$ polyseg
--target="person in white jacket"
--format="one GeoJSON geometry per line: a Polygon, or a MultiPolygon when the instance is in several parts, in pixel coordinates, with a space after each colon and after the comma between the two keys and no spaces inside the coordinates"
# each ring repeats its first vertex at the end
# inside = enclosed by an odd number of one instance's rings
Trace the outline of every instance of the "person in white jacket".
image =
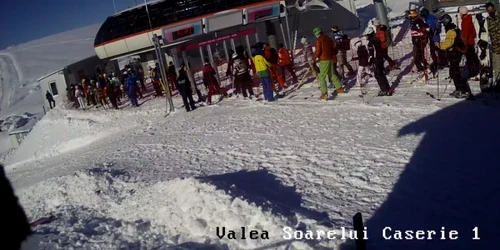
{"type": "Polygon", "coordinates": [[[84,100],[85,96],[82,86],[77,86],[76,90],[75,91],[75,96],[77,99],[81,109],[85,110],[86,109],[85,102],[84,100]]]}

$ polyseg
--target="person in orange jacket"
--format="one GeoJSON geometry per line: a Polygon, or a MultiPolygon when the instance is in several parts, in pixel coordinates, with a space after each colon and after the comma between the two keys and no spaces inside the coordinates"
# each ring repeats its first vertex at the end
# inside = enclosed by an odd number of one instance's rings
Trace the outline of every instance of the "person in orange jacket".
{"type": "Polygon", "coordinates": [[[375,34],[377,38],[381,41],[382,51],[384,54],[384,58],[389,64],[389,68],[388,66],[389,71],[397,68],[397,66],[393,59],[389,56],[387,42],[387,33],[388,27],[383,24],[380,24],[376,26],[376,32],[375,34]]]}
{"type": "Polygon", "coordinates": [[[321,95],[320,100],[328,100],[328,88],[326,79],[328,76],[331,80],[337,94],[345,93],[344,89],[341,83],[337,72],[334,66],[337,61],[336,55],[337,51],[336,45],[332,39],[324,34],[320,27],[316,27],[313,29],[313,33],[317,39],[315,46],[316,47],[315,54],[313,60],[319,59],[320,63],[319,64],[320,71],[318,76],[318,80],[320,84],[321,95]]]}
{"type": "Polygon", "coordinates": [[[265,44],[264,51],[264,56],[266,60],[270,63],[271,63],[271,67],[269,69],[272,81],[273,81],[273,88],[275,92],[279,92],[277,87],[276,86],[276,82],[278,83],[281,88],[287,87],[286,86],[285,81],[279,73],[278,64],[279,59],[277,51],[268,44],[265,44]]]}
{"type": "Polygon", "coordinates": [[[288,49],[284,48],[284,47],[283,43],[280,43],[278,47],[279,47],[278,55],[279,59],[280,72],[283,79],[286,79],[285,70],[288,70],[292,76],[294,84],[295,83],[299,82],[298,81],[296,74],[294,70],[294,66],[289,52],[288,49]]]}

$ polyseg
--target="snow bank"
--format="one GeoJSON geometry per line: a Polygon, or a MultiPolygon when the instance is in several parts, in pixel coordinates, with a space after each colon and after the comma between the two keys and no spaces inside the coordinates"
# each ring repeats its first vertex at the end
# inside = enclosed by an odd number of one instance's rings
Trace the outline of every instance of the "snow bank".
{"type": "Polygon", "coordinates": [[[124,126],[119,124],[113,124],[113,115],[102,112],[88,112],[86,113],[74,110],[64,110],[57,108],[47,114],[43,119],[39,121],[25,139],[18,149],[6,160],[10,168],[20,164],[35,160],[53,157],[88,145],[109,135],[120,130],[124,126]]]}
{"type": "Polygon", "coordinates": [[[80,171],[71,176],[65,176],[43,182],[18,192],[21,202],[27,209],[27,215],[33,219],[52,213],[56,215],[57,220],[51,224],[50,228],[58,228],[58,232],[50,231],[42,226],[37,229],[37,233],[46,235],[50,240],[44,240],[40,249],[53,249],[69,245],[89,249],[120,249],[127,246],[136,249],[151,249],[190,242],[220,246],[225,245],[231,249],[250,249],[277,242],[282,240],[282,227],[286,225],[284,219],[275,216],[241,199],[233,199],[223,191],[218,190],[210,184],[202,183],[194,178],[182,179],[161,182],[150,185],[134,182],[134,178],[125,171],[103,167],[86,171],[80,171]],[[224,227],[228,230],[238,230],[242,225],[250,229],[269,231],[270,240],[261,240],[239,239],[235,240],[219,239],[216,234],[216,227],[224,227]]]}

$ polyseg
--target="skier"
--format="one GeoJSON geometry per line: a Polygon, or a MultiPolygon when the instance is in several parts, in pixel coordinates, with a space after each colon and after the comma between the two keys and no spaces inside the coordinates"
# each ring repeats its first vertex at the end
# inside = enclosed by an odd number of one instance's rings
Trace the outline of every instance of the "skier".
{"type": "Polygon", "coordinates": [[[332,39],[327,36],[323,34],[321,28],[317,27],[313,29],[313,33],[317,39],[316,42],[316,51],[313,60],[320,59],[320,72],[318,77],[320,82],[321,95],[320,100],[327,100],[328,98],[327,86],[326,77],[330,77],[333,84],[334,84],[337,94],[344,93],[344,90],[341,84],[334,65],[336,61],[336,57],[337,49],[335,44],[332,39]]]}
{"type": "MultiPolygon", "coordinates": [[[[129,69],[129,74],[137,81],[137,85],[140,84],[140,80],[138,78],[138,74],[133,70],[129,69]]],[[[143,99],[144,98],[142,94],[141,88],[138,86],[136,89],[136,91],[138,95],[139,99],[143,99]]]]}
{"type": "Polygon", "coordinates": [[[496,90],[500,90],[498,83],[500,78],[500,12],[497,11],[494,4],[490,2],[486,4],[488,15],[486,19],[487,23],[487,28],[489,35],[491,43],[491,63],[493,74],[493,83],[496,87],[495,91],[496,90]]]}
{"type": "Polygon", "coordinates": [[[450,77],[453,81],[455,86],[455,90],[449,95],[460,99],[463,98],[471,98],[472,94],[469,87],[468,88],[467,79],[461,77],[460,68],[460,62],[463,55],[461,51],[466,51],[466,46],[464,42],[461,37],[460,31],[455,24],[453,24],[451,16],[446,14],[441,17],[440,21],[443,25],[445,29],[446,33],[446,37],[444,42],[436,43],[438,47],[446,52],[447,61],[449,62],[449,67],[450,77]]]}
{"type": "Polygon", "coordinates": [[[413,47],[413,51],[414,63],[417,68],[418,73],[421,75],[425,74],[424,70],[427,70],[428,66],[425,57],[424,52],[427,45],[427,41],[428,39],[426,35],[428,33],[429,27],[418,15],[417,10],[410,10],[408,16],[410,20],[410,27],[413,47]]]}
{"type": "MultiPolygon", "coordinates": [[[[208,93],[207,97],[208,103],[211,103],[211,96],[215,94],[224,95],[224,97],[228,97],[228,95],[227,91],[223,88],[221,88],[215,76],[217,73],[214,69],[209,63],[209,61],[206,57],[204,61],[203,76],[203,82],[205,86],[208,90],[208,93]]],[[[200,95],[199,98],[200,100],[200,95]]]]}
{"type": "Polygon", "coordinates": [[[186,111],[189,112],[196,109],[195,102],[193,99],[192,94],[191,84],[187,73],[187,69],[185,64],[183,63],[180,70],[179,69],[178,75],[179,75],[176,82],[177,86],[176,86],[182,98],[186,111]]]}
{"type": "Polygon", "coordinates": [[[309,67],[309,69],[312,73],[315,79],[316,78],[317,78],[319,73],[319,69],[316,64],[315,60],[313,60],[314,56],[313,50],[311,45],[309,43],[306,36],[303,36],[301,39],[301,43],[303,46],[304,58],[307,63],[308,63],[309,67]]]}
{"type": "Polygon", "coordinates": [[[331,30],[333,33],[333,39],[336,44],[337,49],[338,47],[337,59],[337,63],[335,66],[336,69],[338,65],[338,72],[341,79],[344,80],[345,78],[344,72],[344,68],[345,66],[348,70],[348,76],[352,76],[354,73],[352,66],[348,63],[347,58],[347,51],[350,50],[350,40],[343,32],[339,30],[338,26],[332,26],[331,30]]]}
{"type": "Polygon", "coordinates": [[[389,40],[387,39],[388,27],[382,24],[378,24],[380,25],[376,25],[376,37],[381,41],[382,51],[384,54],[384,58],[389,64],[389,65],[386,71],[390,71],[396,68],[396,64],[393,59],[389,56],[388,51],[388,44],[389,40]]]}
{"type": "Polygon", "coordinates": [[[290,71],[288,72],[292,75],[293,81],[293,83],[298,83],[298,80],[295,72],[293,63],[289,52],[288,49],[284,48],[283,42],[279,44],[279,49],[278,53],[279,61],[278,63],[280,68],[280,73],[282,77],[286,82],[286,77],[285,70],[290,71]]]}
{"type": "Polygon", "coordinates": [[[173,63],[170,60],[169,65],[167,70],[168,78],[170,86],[171,90],[170,88],[171,94],[176,88],[176,83],[177,75],[175,67],[173,63]]]}
{"type": "Polygon", "coordinates": [[[271,65],[264,56],[264,53],[258,45],[254,47],[252,54],[254,58],[254,63],[256,68],[257,74],[262,83],[263,90],[264,100],[270,102],[274,101],[273,84],[269,69],[271,65]]]}
{"type": "Polygon", "coordinates": [[[91,102],[95,107],[97,104],[95,93],[95,80],[90,80],[90,83],[88,87],[88,97],[91,101],[91,102]]]}
{"type": "Polygon", "coordinates": [[[254,93],[251,85],[252,81],[250,74],[250,67],[247,60],[244,56],[242,51],[237,48],[237,52],[233,55],[231,68],[234,70],[230,74],[234,77],[234,81],[236,88],[240,90],[244,98],[247,99],[250,94],[250,99],[254,99],[254,93]],[[248,95],[247,93],[248,90],[248,95]]]}
{"type": "MultiPolygon", "coordinates": [[[[159,97],[163,96],[163,94],[161,90],[160,81],[160,75],[158,63],[157,63],[155,68],[152,71],[152,81],[155,92],[155,97],[159,97]]],[[[174,70],[175,72],[175,67],[174,70]]]]}
{"type": "Polygon", "coordinates": [[[77,86],[75,93],[75,98],[77,98],[79,105],[81,109],[86,110],[85,101],[84,102],[85,95],[82,86],[77,86]]]}
{"type": "Polygon", "coordinates": [[[376,37],[375,32],[373,28],[369,27],[365,34],[368,40],[368,49],[370,57],[369,59],[369,63],[372,63],[374,68],[374,74],[380,89],[378,96],[392,96],[393,92],[394,92],[391,88],[387,79],[384,66],[385,59],[385,55],[384,51],[382,47],[382,42],[376,37]]]}
{"type": "Polygon", "coordinates": [[[232,67],[233,63],[233,59],[235,59],[233,57],[236,52],[232,50],[229,50],[229,54],[228,54],[230,58],[229,58],[228,62],[228,66],[226,72],[226,77],[231,78],[233,77],[232,73],[233,71],[232,67]]]}
{"type": "Polygon", "coordinates": [[[429,42],[430,53],[433,64],[431,68],[435,73],[438,69],[442,69],[445,65],[444,55],[441,50],[437,47],[435,45],[436,42],[440,42],[441,25],[438,20],[434,15],[430,14],[429,10],[423,7],[420,11],[420,15],[428,26],[429,28],[427,35],[429,42]]]}
{"type": "Polygon", "coordinates": [[[46,92],[46,98],[49,103],[50,109],[53,109],[56,105],[55,100],[54,100],[52,95],[49,91],[48,89],[46,92]]]}
{"type": "Polygon", "coordinates": [[[140,106],[138,105],[137,96],[137,80],[134,75],[130,74],[128,78],[127,79],[127,85],[128,95],[132,106],[136,107],[140,106]]]}
{"type": "Polygon", "coordinates": [[[279,90],[284,88],[286,87],[286,83],[285,81],[279,72],[278,66],[279,58],[278,52],[268,44],[264,44],[264,53],[265,59],[272,65],[269,69],[270,75],[273,82],[273,88],[277,94],[278,92],[279,94],[279,90]],[[279,89],[276,85],[277,82],[279,85],[279,89]]]}
{"type": "Polygon", "coordinates": [[[118,109],[118,106],[116,92],[115,88],[116,88],[115,84],[112,84],[114,83],[110,81],[107,86],[107,90],[106,92],[111,104],[112,104],[113,108],[118,109]]]}
{"type": "Polygon", "coordinates": [[[468,14],[468,7],[460,7],[459,11],[461,18],[461,26],[462,40],[465,42],[466,48],[467,46],[465,55],[467,68],[469,73],[468,78],[476,77],[479,74],[480,62],[475,49],[475,39],[477,34],[474,25],[472,15],[468,14]]]}
{"type": "Polygon", "coordinates": [[[89,88],[89,81],[85,78],[84,77],[81,81],[83,88],[83,92],[84,90],[85,97],[87,100],[87,106],[90,106],[90,101],[91,101],[89,97],[88,86],[89,88]]]}
{"type": "Polygon", "coordinates": [[[120,84],[118,78],[116,77],[114,72],[112,73],[112,77],[109,83],[113,85],[114,92],[115,98],[116,96],[117,105],[121,105],[121,98],[122,92],[121,94],[120,84]]]}
{"type": "Polygon", "coordinates": [[[364,81],[364,76],[368,75],[372,73],[372,66],[370,63],[369,59],[370,57],[369,52],[367,46],[368,44],[361,40],[358,40],[355,44],[356,52],[357,50],[358,64],[358,70],[356,80],[356,86],[360,87],[364,87],[367,83],[368,79],[364,81]]]}

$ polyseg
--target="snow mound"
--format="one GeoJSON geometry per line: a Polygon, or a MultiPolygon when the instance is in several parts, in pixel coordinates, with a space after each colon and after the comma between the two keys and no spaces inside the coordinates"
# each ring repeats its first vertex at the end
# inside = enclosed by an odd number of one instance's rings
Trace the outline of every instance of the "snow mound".
{"type": "Polygon", "coordinates": [[[61,177],[39,183],[26,189],[17,191],[21,202],[27,209],[27,215],[33,219],[53,213],[57,219],[50,224],[39,226],[36,230],[37,234],[41,234],[46,237],[39,249],[56,249],[68,246],[80,247],[84,249],[120,249],[124,248],[143,249],[156,249],[160,247],[182,245],[189,246],[185,249],[197,249],[192,246],[212,246],[208,249],[252,249],[260,246],[282,241],[282,227],[286,225],[285,220],[239,198],[234,198],[213,186],[193,178],[177,179],[150,184],[138,182],[123,169],[119,169],[109,164],[84,171],[78,171],[74,175],[61,177]],[[269,231],[269,240],[233,239],[219,239],[216,234],[216,227],[226,227],[226,230],[239,230],[243,225],[250,229],[269,231]]]}
{"type": "MultiPolygon", "coordinates": [[[[117,131],[118,127],[109,126],[110,117],[104,113],[97,113],[87,114],[76,111],[58,109],[54,109],[35,125],[18,149],[8,159],[7,164],[20,163],[24,163],[29,161],[53,157],[57,155],[77,149],[88,145],[107,136],[115,131],[117,131]]],[[[9,123],[4,121],[6,127],[9,123]]],[[[12,126],[17,125],[12,122],[12,126]]]]}

